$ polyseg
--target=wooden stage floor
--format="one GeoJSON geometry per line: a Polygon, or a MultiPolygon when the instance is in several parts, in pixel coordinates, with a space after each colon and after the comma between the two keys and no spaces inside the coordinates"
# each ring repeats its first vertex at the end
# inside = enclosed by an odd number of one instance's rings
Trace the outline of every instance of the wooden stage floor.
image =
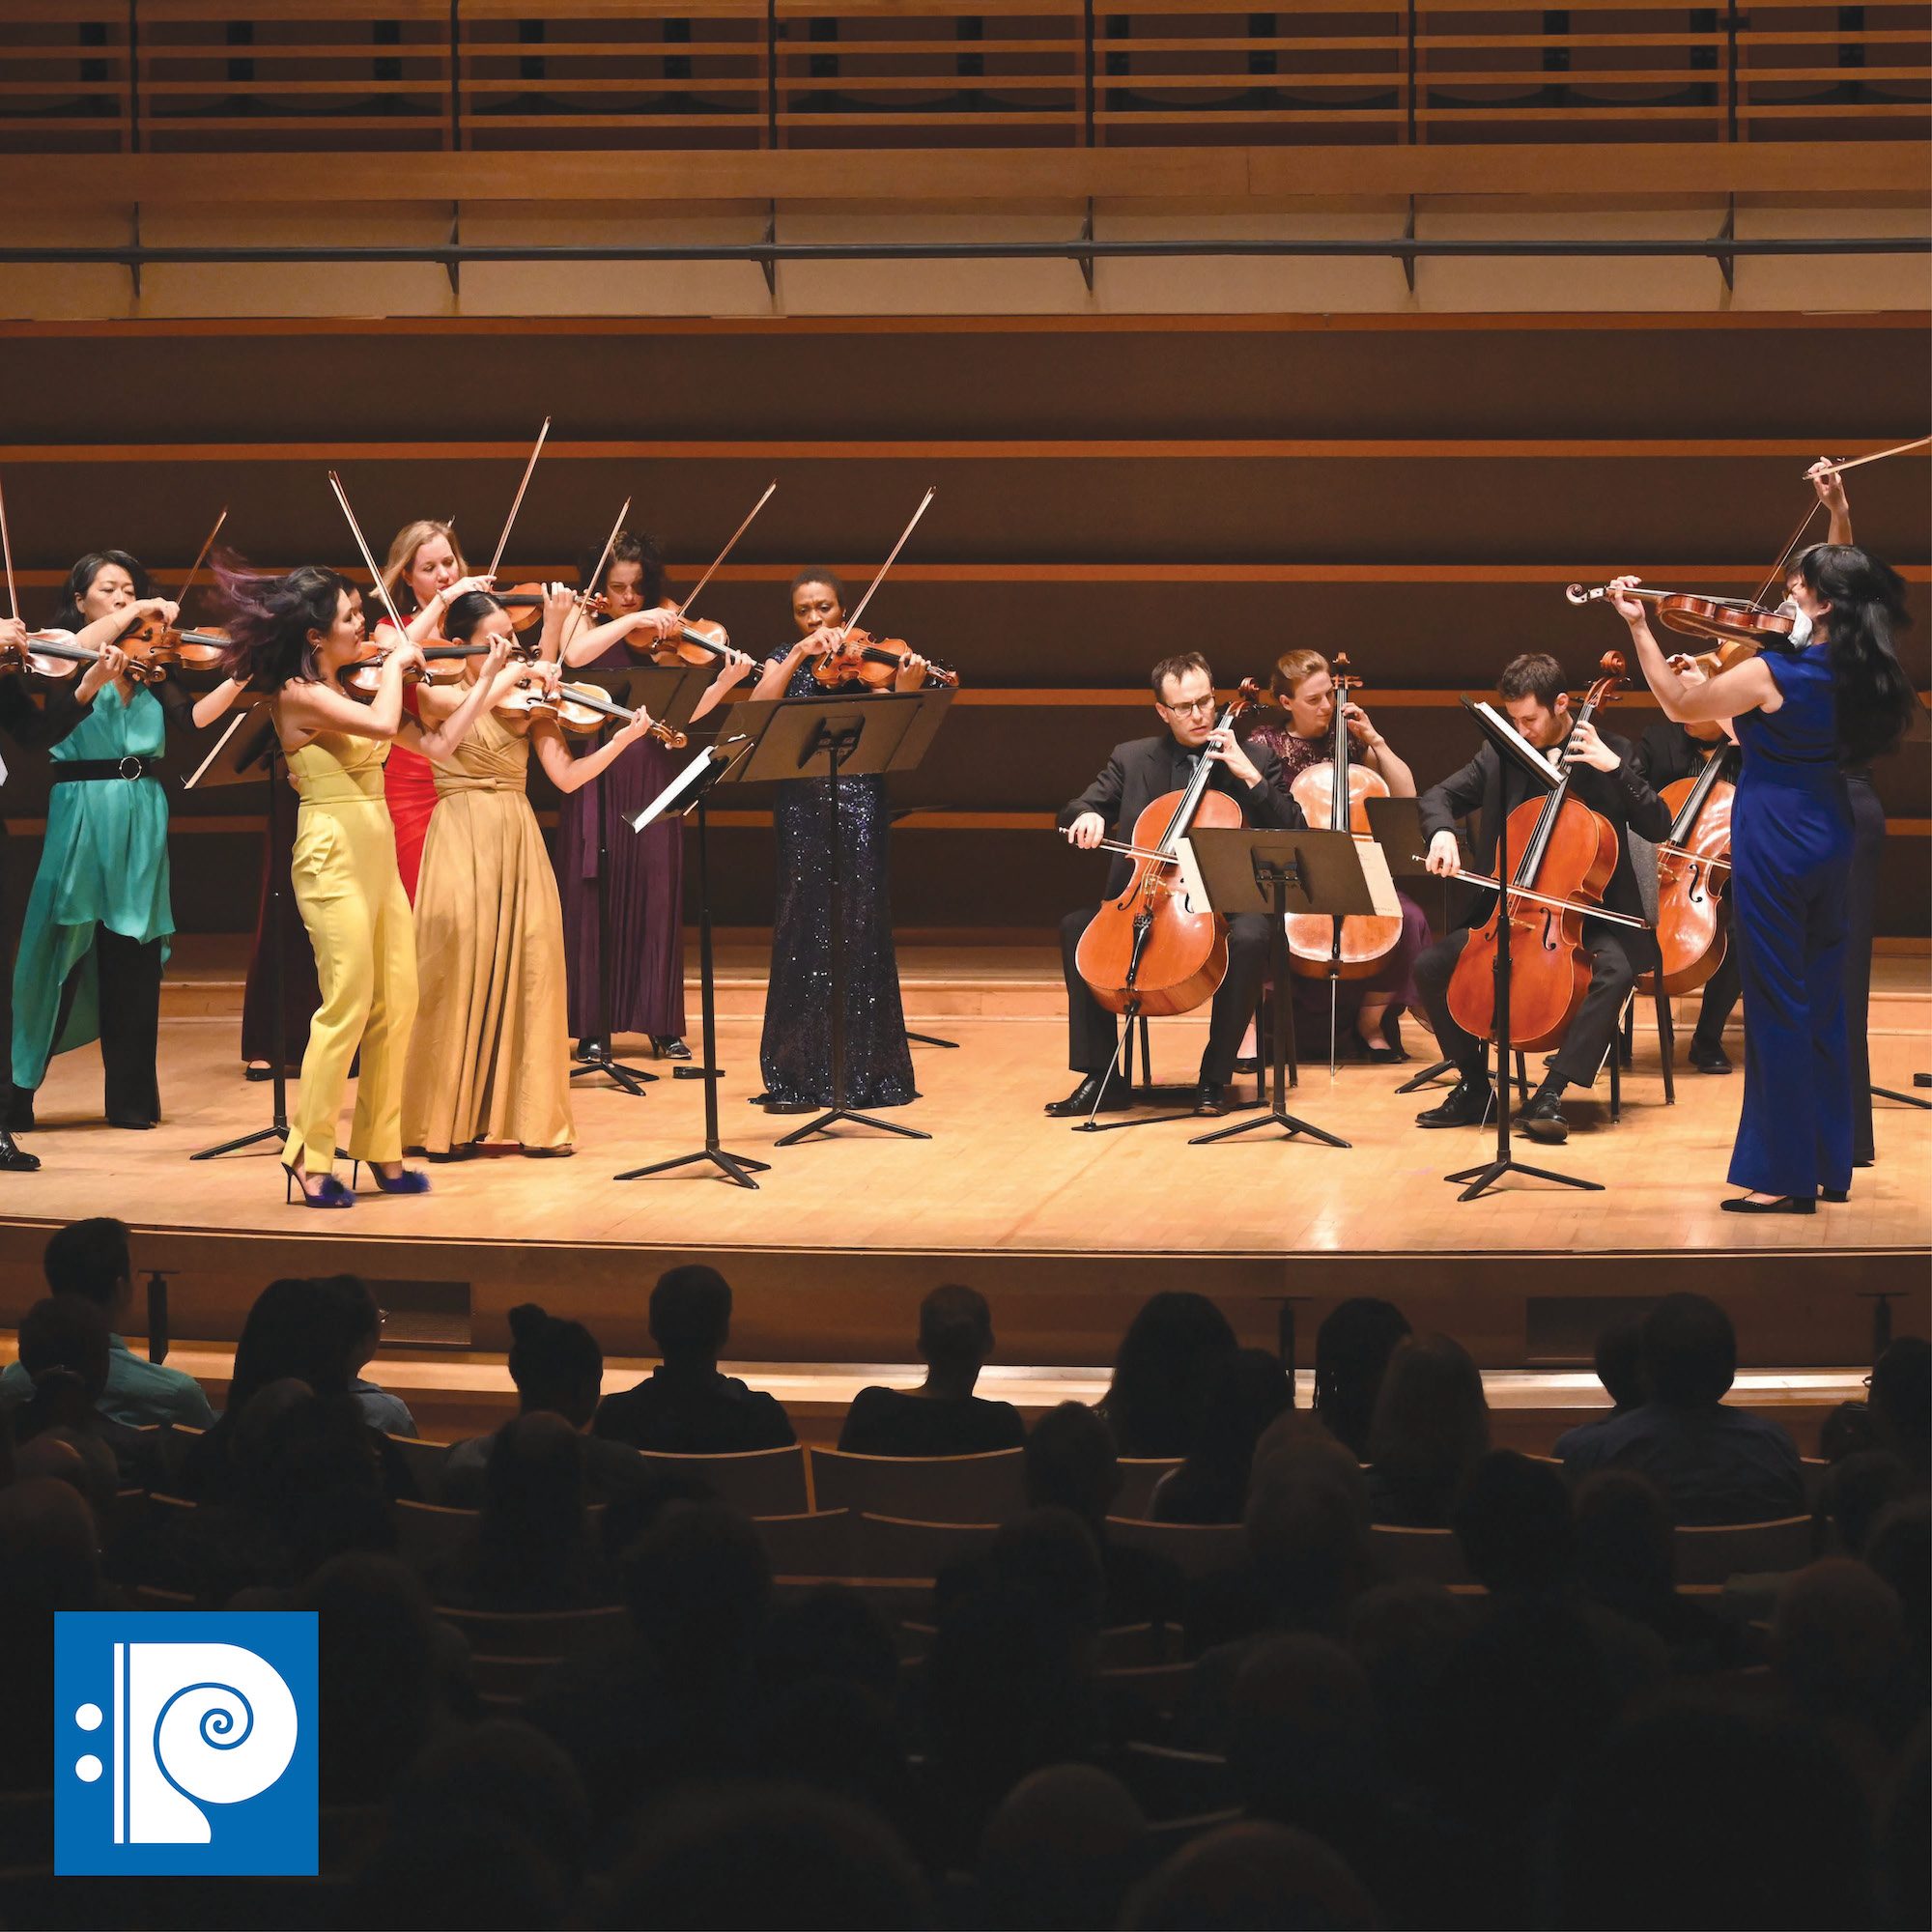
{"type": "MultiPolygon", "coordinates": [[[[285,1207],[272,1150],[195,1164],[186,1155],[268,1121],[270,1089],[239,1078],[233,1018],[172,989],[160,1069],[166,1122],[148,1136],[113,1131],[98,1122],[99,1059],[91,1049],[57,1061],[40,1098],[42,1171],[0,1185],[0,1320],[11,1321],[38,1290],[37,1253],[46,1229],[81,1214],[115,1211],[140,1231],[139,1263],[177,1269],[174,1326],[182,1337],[230,1338],[252,1293],[272,1275],[351,1266],[381,1282],[401,1340],[491,1350],[504,1346],[503,1311],[525,1297],[592,1319],[613,1351],[649,1352],[642,1307],[657,1271],[682,1258],[713,1257],[739,1291],[733,1353],[767,1361],[904,1360],[913,1304],[936,1281],[964,1278],[994,1295],[1008,1361],[1101,1363],[1138,1298],[1159,1286],[1196,1286],[1222,1298],[1246,1337],[1273,1340],[1282,1297],[1304,1298],[1304,1323],[1342,1294],[1382,1293],[1464,1338],[1492,1365],[1577,1360],[1608,1299],[1704,1286],[1734,1306],[1747,1361],[1781,1364],[1855,1362],[1867,1356],[1873,1290],[1902,1293],[1898,1325],[1922,1330],[1932,1206],[1932,1114],[1880,1102],[1878,1166],[1858,1176],[1851,1203],[1804,1218],[1744,1219],[1719,1211],[1742,1080],[1679,1072],[1676,1106],[1663,1106],[1654,1038],[1641,1033],[1615,1126],[1603,1094],[1577,1098],[1569,1146],[1523,1156],[1605,1185],[1596,1193],[1518,1180],[1469,1205],[1441,1177],[1482,1159],[1490,1134],[1415,1130],[1416,1098],[1393,1092],[1406,1069],[1306,1070],[1290,1109],[1353,1143],[1346,1151],[1264,1130],[1216,1147],[1190,1147],[1191,1120],[1087,1135],[1039,1112],[1068,1088],[1063,1021],[1041,998],[922,1000],[913,983],[911,1026],[959,1040],[959,1050],[915,1049],[923,1101],[889,1117],[931,1133],[926,1143],[851,1130],[789,1151],[772,1147],[793,1125],[745,1104],[757,1083],[755,1020],[736,1012],[720,1023],[724,1145],[774,1164],[750,1193],[698,1170],[618,1185],[617,1173],[702,1144],[702,1083],[660,1079],[642,1100],[580,1081],[577,1158],[544,1162],[503,1154],[436,1168],[427,1199],[366,1196],[348,1214],[285,1207]]],[[[1874,1075],[1896,1088],[1932,1064],[1923,960],[1891,961],[1875,1021],[1874,1075]]],[[[1156,1072],[1181,1077],[1196,1065],[1204,1025],[1180,1019],[1155,1026],[1156,1072]]]]}

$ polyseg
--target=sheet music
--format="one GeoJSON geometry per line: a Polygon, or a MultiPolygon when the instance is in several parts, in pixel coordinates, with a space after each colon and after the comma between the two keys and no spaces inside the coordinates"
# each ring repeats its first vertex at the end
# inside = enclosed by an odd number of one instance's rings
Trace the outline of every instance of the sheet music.
{"type": "Polygon", "coordinates": [[[238,730],[255,715],[248,709],[237,709],[229,723],[217,736],[212,748],[200,764],[183,782],[184,790],[192,789],[221,755],[225,748],[238,730]]]}
{"type": "Polygon", "coordinates": [[[1403,918],[1404,910],[1391,872],[1387,855],[1379,845],[1365,838],[1357,838],[1355,851],[1373,896],[1376,917],[1403,918]]]}
{"type": "Polygon", "coordinates": [[[1486,700],[1465,701],[1470,709],[1479,714],[1497,731],[1521,762],[1552,789],[1560,783],[1564,775],[1548,754],[1531,745],[1516,728],[1506,716],[1486,700]]]}
{"type": "Polygon", "coordinates": [[[673,810],[697,781],[722,756],[715,748],[703,751],[680,769],[658,796],[645,807],[635,812],[620,815],[635,833],[640,833],[667,812],[673,810]]]}

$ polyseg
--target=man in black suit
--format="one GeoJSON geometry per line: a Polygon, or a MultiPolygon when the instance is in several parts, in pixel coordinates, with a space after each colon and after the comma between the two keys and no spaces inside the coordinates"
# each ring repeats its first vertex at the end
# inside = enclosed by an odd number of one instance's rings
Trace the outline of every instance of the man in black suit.
{"type": "MultiPolygon", "coordinates": [[[[1560,753],[1571,774],[1570,795],[1609,820],[1619,839],[1618,863],[1602,897],[1605,909],[1639,919],[1645,915],[1626,835],[1630,830],[1654,842],[1667,837],[1671,815],[1638,771],[1629,745],[1574,719],[1560,665],[1545,653],[1516,657],[1504,669],[1497,687],[1511,724],[1537,750],[1560,753]]],[[[1651,932],[1586,919],[1581,937],[1594,961],[1590,989],[1520,1122],[1529,1137],[1550,1145],[1568,1139],[1559,1098],[1568,1085],[1592,1085],[1615,1033],[1635,977],[1658,963],[1651,932]]],[[[1456,819],[1479,810],[1478,868],[1492,871],[1502,819],[1516,806],[1545,793],[1535,779],[1513,764],[1506,771],[1495,750],[1486,743],[1476,757],[1419,798],[1430,872],[1448,877],[1461,867],[1456,819]]],[[[1484,1043],[1457,1025],[1447,1007],[1450,978],[1469,934],[1466,923],[1427,949],[1416,961],[1415,982],[1442,1052],[1462,1071],[1459,1083],[1440,1104],[1418,1115],[1417,1125],[1432,1128],[1481,1124],[1494,1098],[1483,1066],[1484,1043]]],[[[1515,869],[1522,855],[1513,839],[1509,863],[1515,869]]]]}
{"type": "MultiPolygon", "coordinates": [[[[1161,794],[1183,789],[1202,756],[1210,761],[1210,785],[1238,802],[1250,826],[1288,829],[1306,823],[1270,751],[1244,751],[1232,730],[1217,729],[1217,702],[1211,670],[1202,653],[1190,651],[1156,664],[1151,681],[1165,733],[1119,745],[1094,784],[1061,810],[1057,822],[1074,846],[1091,850],[1112,832],[1128,838],[1142,810],[1161,794]]],[[[1227,971],[1213,999],[1208,1041],[1200,1065],[1196,1113],[1214,1117],[1229,1112],[1226,1091],[1243,1035],[1259,1002],[1267,960],[1268,927],[1264,915],[1247,913],[1230,921],[1227,971]]],[[[1118,1019],[1095,1000],[1079,973],[1075,952],[1097,908],[1085,906],[1062,921],[1063,964],[1069,1004],[1069,1065],[1083,1077],[1069,1097],[1045,1107],[1051,1117],[1086,1116],[1101,1098],[1101,1111],[1121,1111],[1132,1103],[1121,1081],[1106,1082],[1117,1050],[1118,1019]]],[[[1110,897],[1126,890],[1134,861],[1117,854],[1106,886],[1110,897]]]]}

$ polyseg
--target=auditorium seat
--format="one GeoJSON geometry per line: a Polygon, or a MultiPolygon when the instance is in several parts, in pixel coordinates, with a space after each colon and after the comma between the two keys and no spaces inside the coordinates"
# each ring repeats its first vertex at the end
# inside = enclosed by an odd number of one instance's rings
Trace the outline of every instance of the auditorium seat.
{"type": "Polygon", "coordinates": [[[643,1452],[643,1461],[653,1468],[693,1474],[708,1484],[721,1501],[752,1518],[792,1516],[810,1510],[803,1445],[793,1444],[778,1448],[706,1455],[643,1452]]]}
{"type": "Polygon", "coordinates": [[[1815,1533],[1813,1520],[1807,1515],[1753,1523],[1678,1527],[1675,1532],[1676,1576],[1679,1583],[1722,1583],[1731,1577],[1789,1572],[1803,1568],[1813,1560],[1815,1533]]]}
{"type": "Polygon", "coordinates": [[[1472,1580],[1459,1544],[1451,1530],[1377,1524],[1370,1529],[1370,1547],[1384,1572],[1390,1578],[1430,1580],[1445,1584],[1463,1584],[1472,1580]]]}
{"type": "Polygon", "coordinates": [[[473,1658],[553,1660],[598,1648],[624,1635],[630,1628],[629,1610],[620,1605],[552,1611],[508,1613],[439,1606],[436,1615],[464,1635],[473,1658]]]}
{"type": "Polygon", "coordinates": [[[173,1591],[145,1583],[136,1583],[129,1592],[133,1609],[144,1611],[187,1611],[201,1607],[193,1594],[173,1591]]]}
{"type": "Polygon", "coordinates": [[[754,1516],[752,1520],[774,1577],[841,1577],[854,1573],[851,1512],[839,1509],[754,1516]]]}
{"type": "MultiPolygon", "coordinates": [[[[1144,1623],[1105,1628],[1097,1634],[1094,1652],[1095,1667],[1123,1669],[1167,1664],[1177,1661],[1170,1651],[1179,1645],[1179,1632],[1167,1626],[1144,1623]]],[[[929,1652],[937,1635],[937,1626],[923,1620],[901,1618],[897,1625],[901,1657],[920,1658],[929,1652]]]]}
{"type": "Polygon", "coordinates": [[[1123,1782],[1150,1820],[1180,1819],[1227,1809],[1239,1804],[1239,1793],[1225,1756],[1144,1742],[1129,1742],[1110,1754],[1105,1766],[1123,1782]]]}
{"type": "Polygon", "coordinates": [[[1121,1458],[1119,1465],[1122,1479],[1121,1490],[1113,1503],[1112,1514],[1122,1519],[1143,1520],[1147,1518],[1154,1490],[1163,1477],[1180,1465],[1180,1459],[1138,1459],[1121,1458]]]}
{"type": "Polygon", "coordinates": [[[451,1444],[388,1435],[385,1439],[401,1458],[422,1499],[433,1502],[440,1496],[443,1465],[451,1444]]]}
{"type": "Polygon", "coordinates": [[[861,1456],[814,1447],[809,1451],[812,1504],[820,1510],[838,1508],[936,1522],[999,1523],[1024,1512],[1023,1450],[1013,1449],[950,1458],[903,1458],[861,1456]]]}
{"type": "Polygon", "coordinates": [[[1106,1533],[1112,1545],[1138,1548],[1169,1558],[1190,1578],[1239,1567],[1246,1560],[1246,1533],[1240,1524],[1195,1525],[1162,1523],[1108,1517],[1106,1533]]]}
{"type": "Polygon", "coordinates": [[[404,1562],[419,1572],[457,1550],[474,1528],[479,1514],[474,1510],[446,1508],[436,1504],[405,1500],[395,1503],[398,1552],[404,1562]]]}
{"type": "Polygon", "coordinates": [[[1143,1719],[1171,1719],[1185,1698],[1193,1680],[1195,1666],[1192,1659],[1183,1662],[1120,1668],[1102,1668],[1095,1673],[1095,1681],[1117,1729],[1131,1734],[1143,1719]]]}
{"type": "Polygon", "coordinates": [[[946,1568],[988,1553],[1000,1525],[993,1522],[935,1521],[860,1512],[856,1520],[856,1574],[870,1577],[935,1577],[946,1568]]]}

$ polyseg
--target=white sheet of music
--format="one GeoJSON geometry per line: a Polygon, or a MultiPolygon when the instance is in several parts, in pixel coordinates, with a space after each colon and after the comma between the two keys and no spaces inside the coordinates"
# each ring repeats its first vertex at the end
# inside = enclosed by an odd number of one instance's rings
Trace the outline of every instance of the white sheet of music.
{"type": "Polygon", "coordinates": [[[1563,772],[1550,758],[1548,754],[1532,746],[1516,728],[1506,716],[1486,700],[1476,700],[1470,708],[1479,713],[1500,733],[1526,766],[1539,774],[1552,789],[1562,781],[1563,772]]]}
{"type": "Polygon", "coordinates": [[[1357,838],[1355,850],[1373,896],[1376,917],[1402,918],[1404,913],[1385,852],[1379,845],[1367,838],[1357,838]]]}

